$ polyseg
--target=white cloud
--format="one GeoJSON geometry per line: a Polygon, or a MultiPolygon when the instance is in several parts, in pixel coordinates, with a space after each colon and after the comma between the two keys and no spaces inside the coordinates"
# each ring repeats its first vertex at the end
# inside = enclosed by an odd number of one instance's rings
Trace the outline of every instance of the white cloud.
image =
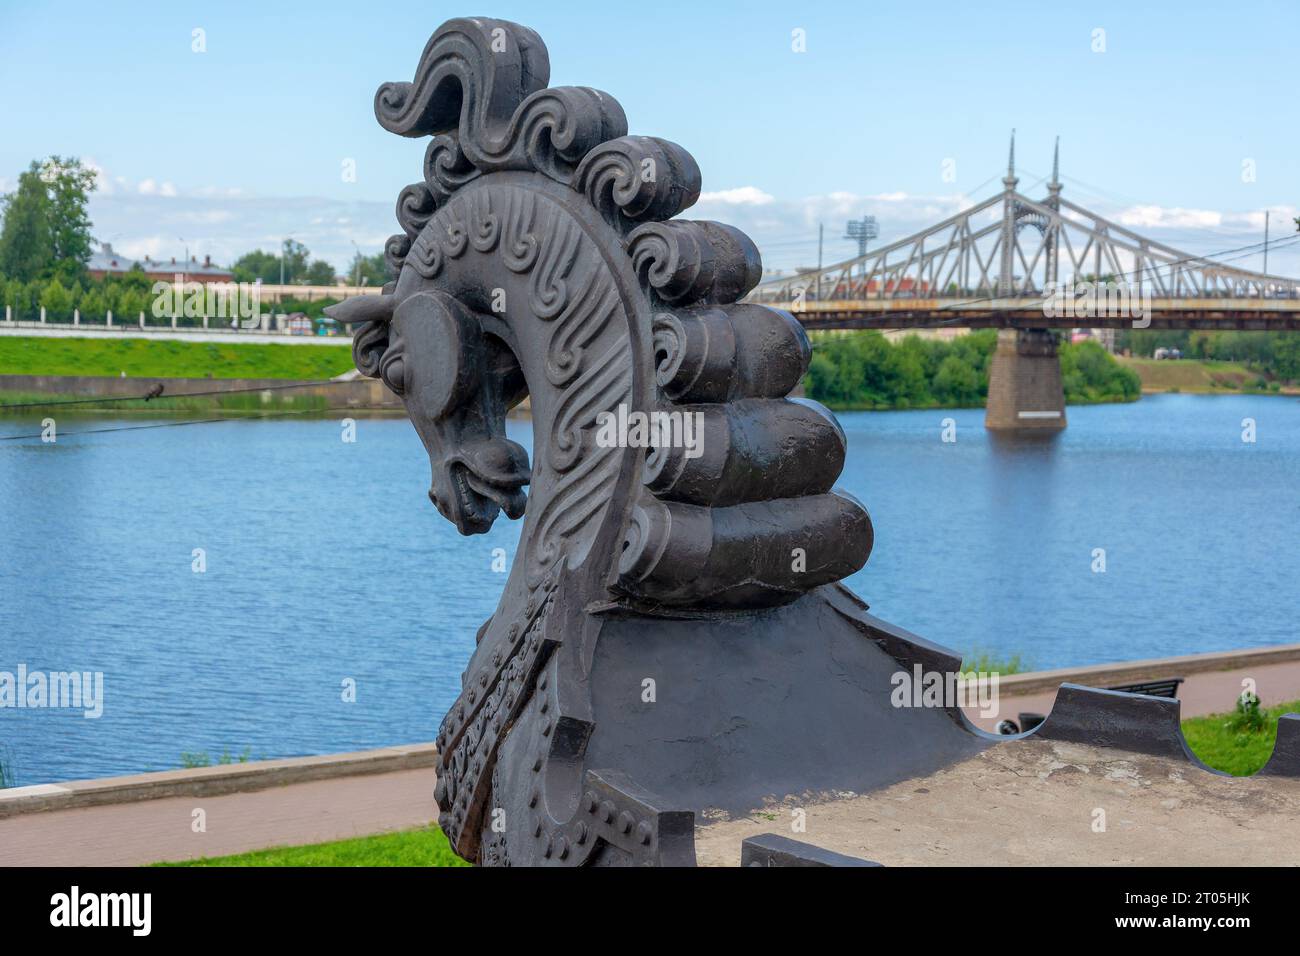
{"type": "Polygon", "coordinates": [[[82,164],[88,171],[92,172],[95,178],[95,190],[102,194],[108,194],[113,192],[115,187],[114,182],[103,168],[91,157],[82,158],[82,164]]]}
{"type": "Polygon", "coordinates": [[[701,193],[700,202],[714,202],[729,205],[766,205],[774,202],[774,197],[753,186],[742,186],[734,189],[701,193]]]}
{"type": "Polygon", "coordinates": [[[146,178],[137,185],[137,192],[142,195],[151,196],[174,197],[178,195],[176,187],[169,181],[165,181],[160,184],[152,178],[146,178]]]}
{"type": "Polygon", "coordinates": [[[170,255],[169,250],[173,248],[175,244],[159,236],[133,238],[114,243],[114,249],[122,255],[133,260],[142,260],[147,256],[156,260],[164,257],[165,253],[170,255]]]}
{"type": "Polygon", "coordinates": [[[239,198],[245,195],[245,191],[238,187],[220,187],[208,185],[210,186],[204,186],[192,191],[193,196],[206,198],[239,198]]]}
{"type": "Polygon", "coordinates": [[[1154,205],[1140,205],[1130,207],[1119,212],[1115,219],[1121,224],[1133,228],[1217,228],[1223,224],[1223,214],[1214,211],[1178,208],[1166,208],[1154,205]]]}

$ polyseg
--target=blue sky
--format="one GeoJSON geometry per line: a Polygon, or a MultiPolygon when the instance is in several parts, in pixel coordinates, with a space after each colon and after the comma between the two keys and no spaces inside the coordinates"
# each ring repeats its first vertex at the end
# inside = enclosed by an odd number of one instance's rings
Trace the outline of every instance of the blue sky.
{"type": "MultiPolygon", "coordinates": [[[[401,187],[418,178],[423,144],[384,132],[373,119],[372,96],[381,81],[410,79],[427,36],[448,17],[480,12],[523,23],[539,31],[551,52],[552,84],[599,86],[622,101],[632,132],[661,135],[688,147],[703,170],[705,197],[688,215],[731,221],[751,231],[772,268],[814,263],[818,221],[826,222],[826,261],[847,257],[844,220],[867,211],[878,216],[883,240],[907,234],[998,188],[1011,127],[1016,127],[1022,191],[1050,171],[1052,137],[1060,134],[1067,197],[1194,253],[1210,253],[1262,238],[1263,209],[1273,209],[1273,236],[1287,235],[1300,200],[1300,126],[1295,121],[1294,46],[1300,11],[1294,2],[1180,3],[859,2],[855,3],[495,3],[465,7],[433,3],[404,6],[399,20],[390,5],[347,3],[16,3],[0,0],[0,190],[9,189],[30,159],[54,153],[78,155],[102,170],[102,189],[91,204],[97,235],[130,255],[210,254],[221,262],[290,233],[341,267],[356,246],[371,253],[394,228],[392,206],[401,187]],[[791,50],[794,29],[806,30],[806,53],[791,50]],[[195,28],[205,31],[206,53],[191,51],[195,28]],[[355,160],[356,182],[343,181],[343,161],[355,160]],[[941,178],[948,159],[956,181],[941,178]]],[[[1271,270],[1300,272],[1282,253],[1271,270]]]]}

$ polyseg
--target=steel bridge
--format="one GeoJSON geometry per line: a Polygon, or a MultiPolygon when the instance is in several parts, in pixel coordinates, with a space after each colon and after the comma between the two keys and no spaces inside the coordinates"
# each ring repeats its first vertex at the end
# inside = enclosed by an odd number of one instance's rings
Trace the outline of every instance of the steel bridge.
{"type": "Polygon", "coordinates": [[[763,282],[753,289],[747,299],[790,310],[809,329],[1003,328],[991,371],[986,422],[991,429],[1060,429],[1066,425],[1054,336],[1047,330],[1081,328],[1176,328],[1254,330],[1300,330],[1300,280],[1255,272],[1191,254],[1150,239],[1061,197],[1058,142],[1046,197],[1036,201],[1016,191],[1014,130],[1003,191],[921,232],[830,267],[763,282]]]}

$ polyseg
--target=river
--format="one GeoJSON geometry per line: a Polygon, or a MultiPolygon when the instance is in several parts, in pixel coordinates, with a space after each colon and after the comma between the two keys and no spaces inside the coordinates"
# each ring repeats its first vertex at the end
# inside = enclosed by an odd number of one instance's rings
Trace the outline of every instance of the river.
{"type": "MultiPolygon", "coordinates": [[[[0,441],[0,672],[102,671],[103,714],[92,719],[73,709],[0,709],[0,757],[22,785],[178,767],[184,752],[279,757],[430,740],[457,688],[479,624],[492,610],[505,575],[492,570],[497,548],[512,558],[519,526],[502,518],[487,536],[461,539],[427,502],[428,461],[408,422],[398,419],[359,420],[355,444],[342,441],[340,422],[322,419],[255,420],[71,434],[160,421],[100,416],[61,420],[58,442],[0,441]]],[[[842,485],[868,505],[876,530],[875,554],[848,583],[885,619],[963,652],[1018,656],[1035,669],[1295,642],[1300,562],[1300,401],[1283,397],[1160,395],[1133,404],[1071,407],[1067,431],[1049,443],[995,441],[982,427],[983,410],[846,413],[839,416],[850,442],[842,485]],[[1255,422],[1255,442],[1243,441],[1243,419],[1255,422]],[[955,442],[943,441],[945,418],[955,425],[955,442]]],[[[29,420],[0,418],[0,437],[39,431],[29,420]]],[[[510,421],[510,436],[529,447],[528,422],[510,421]]]]}

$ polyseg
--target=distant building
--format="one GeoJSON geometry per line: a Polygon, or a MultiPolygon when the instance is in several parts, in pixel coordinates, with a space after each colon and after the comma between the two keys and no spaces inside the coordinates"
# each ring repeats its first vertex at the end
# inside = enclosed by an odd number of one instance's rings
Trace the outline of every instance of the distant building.
{"type": "Polygon", "coordinates": [[[186,282],[223,283],[235,281],[233,272],[213,264],[209,255],[201,262],[192,256],[188,265],[183,259],[178,263],[174,257],[168,262],[153,260],[147,256],[140,260],[118,254],[109,243],[102,243],[99,251],[92,253],[87,268],[91,277],[101,279],[106,277],[123,275],[138,265],[151,281],[174,281],[176,275],[181,274],[186,282]]]}

